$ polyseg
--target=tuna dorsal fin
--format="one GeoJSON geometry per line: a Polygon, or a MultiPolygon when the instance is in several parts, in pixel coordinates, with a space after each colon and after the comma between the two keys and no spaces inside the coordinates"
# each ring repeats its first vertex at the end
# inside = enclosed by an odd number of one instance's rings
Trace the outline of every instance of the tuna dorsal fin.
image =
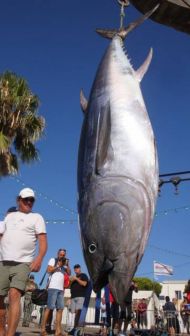
{"type": "Polygon", "coordinates": [[[98,134],[97,132],[98,139],[97,144],[96,165],[96,173],[101,175],[103,172],[103,166],[108,162],[112,160],[113,152],[111,145],[111,141],[110,137],[111,133],[111,121],[110,104],[106,104],[108,105],[100,112],[98,123],[98,134]]]}
{"type": "Polygon", "coordinates": [[[80,102],[81,108],[84,113],[86,113],[88,105],[88,102],[86,98],[82,89],[81,88],[80,95],[80,102]]]}
{"type": "Polygon", "coordinates": [[[142,78],[143,80],[144,75],[147,71],[151,62],[153,53],[153,49],[151,48],[147,57],[143,64],[142,64],[136,72],[136,76],[139,82],[141,82],[142,78]]]}

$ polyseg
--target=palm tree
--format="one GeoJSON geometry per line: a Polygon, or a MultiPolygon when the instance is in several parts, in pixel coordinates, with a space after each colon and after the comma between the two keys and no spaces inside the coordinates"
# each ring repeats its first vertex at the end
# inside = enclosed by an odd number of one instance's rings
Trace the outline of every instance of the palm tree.
{"type": "Polygon", "coordinates": [[[12,72],[7,71],[0,75],[0,176],[5,176],[17,173],[19,169],[19,162],[29,163],[30,162],[38,159],[38,151],[34,145],[37,140],[42,136],[45,125],[45,121],[43,117],[37,115],[37,111],[39,106],[39,100],[37,96],[32,93],[26,80],[18,76],[12,72]]]}

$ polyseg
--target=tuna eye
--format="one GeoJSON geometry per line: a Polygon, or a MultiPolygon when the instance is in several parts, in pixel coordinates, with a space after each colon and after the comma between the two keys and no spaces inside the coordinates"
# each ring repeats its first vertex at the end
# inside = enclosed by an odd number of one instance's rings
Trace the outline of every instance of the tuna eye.
{"type": "Polygon", "coordinates": [[[91,254],[95,253],[97,248],[96,244],[94,243],[93,243],[89,245],[88,249],[91,254]]]}

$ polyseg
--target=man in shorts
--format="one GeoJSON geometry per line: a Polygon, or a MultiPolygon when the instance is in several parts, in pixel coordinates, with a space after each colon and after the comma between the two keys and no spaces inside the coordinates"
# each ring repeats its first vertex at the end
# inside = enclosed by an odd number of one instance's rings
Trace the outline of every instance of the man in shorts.
{"type": "MultiPolygon", "coordinates": [[[[65,258],[64,271],[65,269],[64,278],[64,283],[65,285],[66,276],[68,277],[68,281],[69,281],[69,277],[71,274],[71,270],[69,264],[69,259],[67,257],[67,252],[65,248],[60,248],[57,253],[57,258],[54,258],[54,266],[56,263],[56,259],[65,258]]],[[[47,318],[46,325],[46,331],[49,335],[50,334],[54,333],[52,329],[53,313],[53,308],[49,313],[47,318]]],[[[48,270],[47,271],[48,273],[48,270]]]]}
{"type": "Polygon", "coordinates": [[[40,270],[43,259],[47,249],[47,244],[46,229],[44,219],[40,214],[31,212],[35,201],[35,194],[33,190],[29,188],[23,188],[20,192],[17,198],[18,210],[7,214],[4,221],[0,222],[0,232],[1,236],[0,243],[0,305],[0,336],[10,336],[14,336],[19,322],[20,314],[20,303],[21,297],[24,293],[27,279],[30,272],[36,272],[40,270]],[[7,332],[5,329],[6,313],[4,300],[5,296],[9,293],[9,303],[8,326],[7,332]],[[37,255],[35,255],[36,245],[37,240],[38,241],[39,249],[37,255]]]}
{"type": "Polygon", "coordinates": [[[48,296],[47,307],[46,307],[41,327],[41,336],[47,336],[47,323],[54,309],[56,309],[56,326],[55,335],[58,336],[62,335],[61,323],[62,319],[62,315],[64,307],[64,272],[70,272],[70,268],[68,264],[68,260],[65,256],[66,251],[63,248],[58,250],[57,258],[51,258],[48,263],[47,272],[49,273],[48,286],[48,296]]]}
{"type": "Polygon", "coordinates": [[[75,315],[74,327],[69,333],[70,335],[74,335],[75,329],[78,325],[79,320],[85,297],[87,285],[88,285],[88,278],[86,274],[81,272],[81,266],[77,263],[74,267],[75,276],[73,276],[69,279],[71,279],[71,284],[70,288],[71,294],[71,312],[76,314],[75,315]]]}

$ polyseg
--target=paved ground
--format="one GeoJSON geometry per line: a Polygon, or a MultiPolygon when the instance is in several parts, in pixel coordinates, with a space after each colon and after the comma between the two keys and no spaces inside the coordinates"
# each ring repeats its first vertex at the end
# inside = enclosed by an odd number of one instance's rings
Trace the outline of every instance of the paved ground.
{"type": "MultiPolygon", "coordinates": [[[[22,327],[20,324],[17,330],[16,336],[22,335],[25,336],[36,336],[40,335],[40,329],[38,325],[33,323],[30,323],[30,327],[22,327]]],[[[85,335],[97,335],[97,333],[99,330],[99,328],[87,327],[85,327],[85,335]]],[[[63,333],[65,336],[69,335],[65,332],[64,331],[64,326],[63,329],[63,333]]],[[[50,335],[53,336],[55,335],[50,335]]]]}
{"type": "Polygon", "coordinates": [[[18,334],[19,334],[27,336],[31,336],[40,335],[40,328],[36,325],[32,323],[31,322],[30,327],[25,327],[19,326],[17,330],[17,335],[18,336],[18,334]]]}

